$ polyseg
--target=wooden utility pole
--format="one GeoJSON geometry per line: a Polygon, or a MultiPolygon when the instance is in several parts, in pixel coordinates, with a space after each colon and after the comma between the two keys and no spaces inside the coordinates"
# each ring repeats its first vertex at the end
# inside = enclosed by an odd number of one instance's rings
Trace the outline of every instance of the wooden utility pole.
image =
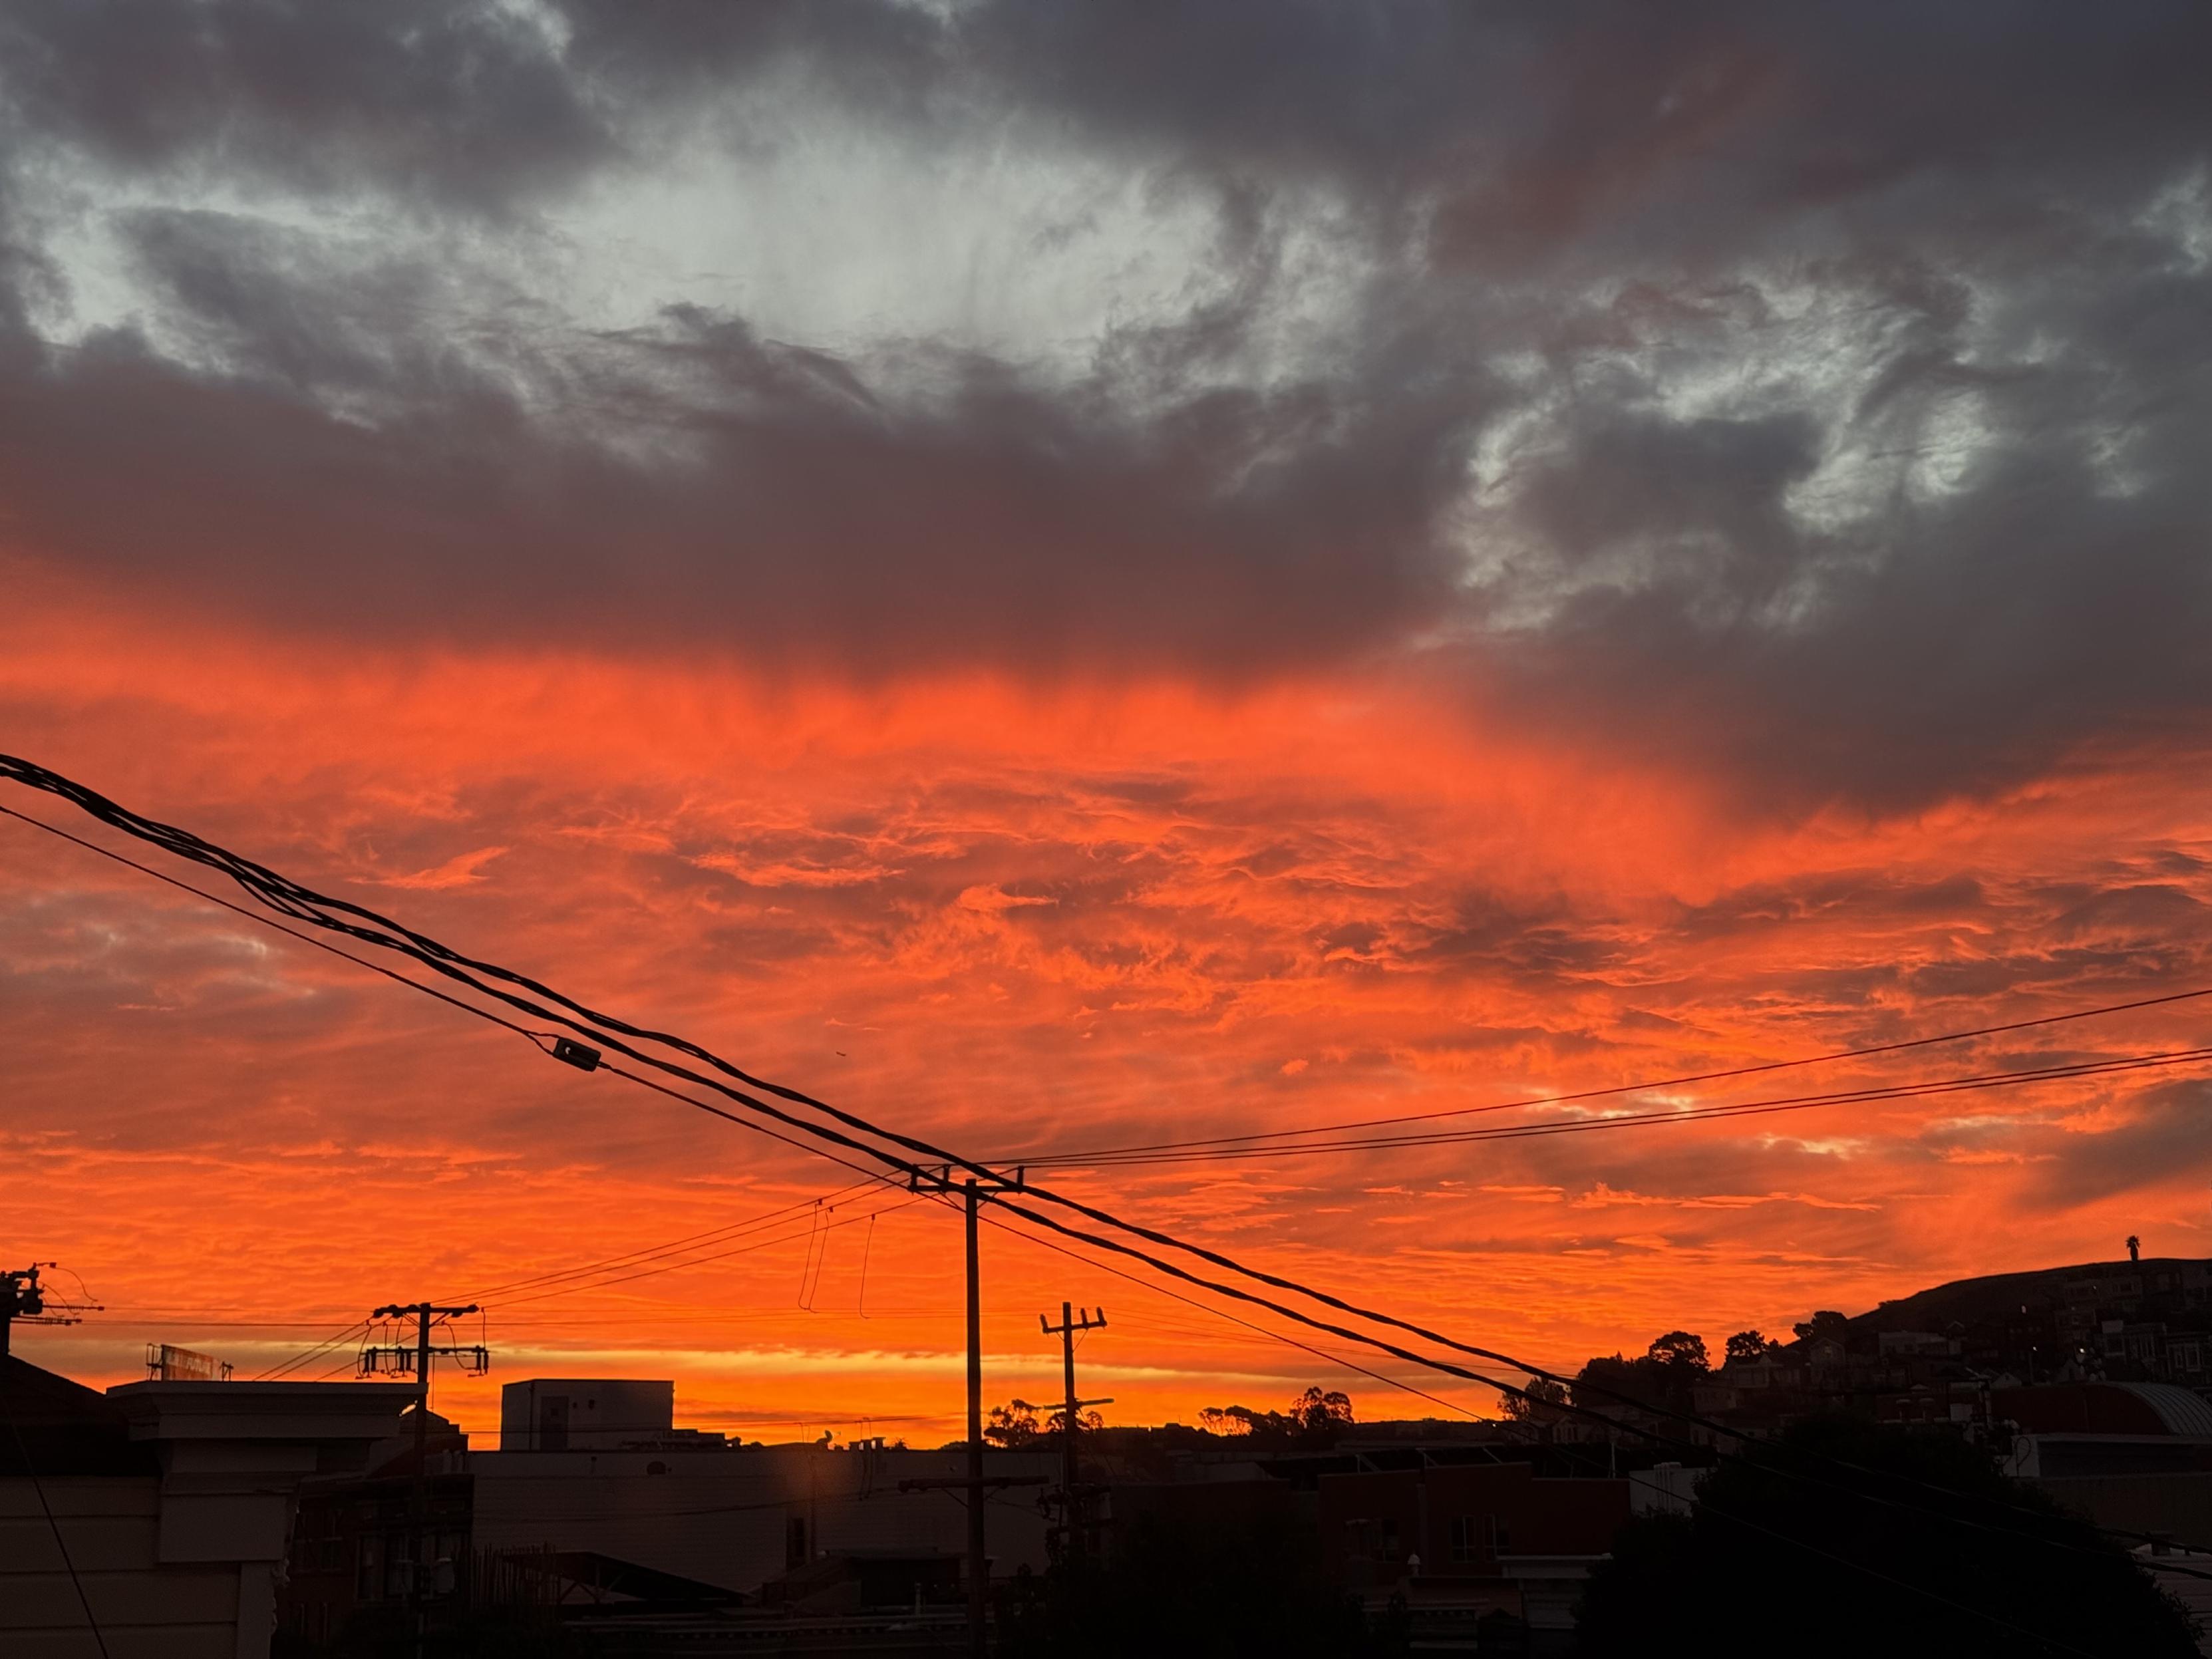
{"type": "Polygon", "coordinates": [[[12,1324],[18,1319],[29,1320],[44,1316],[46,1306],[39,1280],[40,1263],[33,1262],[27,1269],[0,1272],[0,1358],[7,1358],[10,1350],[9,1334],[12,1324]]]}
{"type": "Polygon", "coordinates": [[[967,1516],[968,1607],[971,1654],[975,1659],[983,1659],[987,1644],[988,1563],[982,1445],[981,1370],[978,1228],[978,1188],[972,1177],[963,1182],[965,1256],[968,1511],[967,1516]]]}
{"type": "MultiPolygon", "coordinates": [[[[909,1171],[909,1191],[963,1194],[966,1265],[967,1395],[966,1470],[968,1612],[970,1654],[974,1659],[982,1659],[987,1651],[988,1572],[984,1506],[988,1487],[983,1471],[981,1338],[980,1326],[980,1269],[978,1240],[979,1179],[971,1175],[955,1182],[951,1165],[909,1171]]],[[[988,1174],[983,1179],[994,1190],[1022,1190],[1024,1172],[1019,1170],[1011,1178],[988,1174]]]]}
{"type": "Polygon", "coordinates": [[[70,1302],[57,1297],[40,1283],[40,1268],[56,1267],[58,1262],[33,1262],[25,1269],[0,1271],[0,1358],[6,1358],[10,1352],[10,1327],[17,1322],[46,1325],[74,1325],[81,1322],[81,1314],[105,1310],[94,1302],[70,1302]]]}
{"type": "Polygon", "coordinates": [[[1103,1305],[1094,1316],[1087,1310],[1074,1310],[1067,1301],[1062,1301],[1060,1323],[1054,1327],[1042,1314],[1039,1316],[1041,1329],[1047,1334],[1061,1334],[1063,1340],[1065,1401],[1063,1411],[1062,1468],[1065,1559],[1072,1565],[1079,1561],[1085,1553],[1085,1543],[1079,1489],[1079,1470],[1077,1449],[1079,1414],[1084,1407],[1113,1403],[1109,1398],[1085,1401],[1077,1398],[1074,1352],[1077,1334],[1107,1327],[1103,1305]]]}
{"type": "Polygon", "coordinates": [[[364,1347],[360,1365],[364,1375],[383,1369],[398,1371],[413,1370],[417,1384],[414,1431],[415,1452],[411,1499],[412,1557],[409,1574],[409,1601],[415,1656],[420,1659],[426,1645],[427,1618],[425,1577],[428,1515],[427,1428],[432,1359],[435,1357],[459,1357],[472,1362],[469,1369],[477,1375],[488,1369],[488,1352],[481,1346],[431,1346],[430,1338],[433,1321],[477,1312],[477,1306],[440,1307],[427,1301],[413,1304],[388,1304],[374,1310],[372,1320],[415,1318],[417,1326],[411,1353],[404,1345],[364,1347]]]}

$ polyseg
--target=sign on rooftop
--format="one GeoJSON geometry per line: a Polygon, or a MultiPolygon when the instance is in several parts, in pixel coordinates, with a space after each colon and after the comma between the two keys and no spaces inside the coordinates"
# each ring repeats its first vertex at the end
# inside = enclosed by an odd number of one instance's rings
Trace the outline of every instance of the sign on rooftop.
{"type": "Polygon", "coordinates": [[[148,1345],[146,1358],[149,1380],[167,1382],[185,1381],[230,1381],[233,1375],[233,1364],[204,1353],[165,1343],[148,1345]]]}

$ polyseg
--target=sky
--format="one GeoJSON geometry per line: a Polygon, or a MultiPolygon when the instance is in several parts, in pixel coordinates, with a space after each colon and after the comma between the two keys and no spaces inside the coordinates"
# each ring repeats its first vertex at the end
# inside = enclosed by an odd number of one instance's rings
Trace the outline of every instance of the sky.
{"type": "MultiPolygon", "coordinates": [[[[1632,1086],[2212,986],[2212,15],[2196,4],[1075,4],[90,1],[0,17],[0,745],[283,871],[881,1121],[1006,1159],[1627,1089],[1509,1120],[1549,1124],[2197,1046],[2207,1005],[2187,1003],[1731,1084],[1632,1086]]],[[[392,1301],[477,1299],[492,1373],[440,1378],[440,1403],[489,1437],[500,1382],[532,1375],[674,1376],[681,1419],[765,1438],[950,1435],[962,1409],[957,1218],[531,1046],[11,819],[0,819],[3,1250],[63,1265],[106,1310],[18,1345],[87,1381],[123,1381],[161,1340],[266,1369],[392,1301]]],[[[2212,1255],[2203,1067],[1739,1119],[1315,1156],[1067,1170],[1066,1189],[1264,1266],[1552,1366],[1689,1328],[1711,1342],[1969,1275],[2145,1253],[2212,1255]]],[[[1491,1390],[1247,1326],[995,1227],[983,1237],[987,1396],[1046,1399],[1060,1368],[1036,1315],[1104,1305],[1080,1363],[1110,1420],[1152,1421],[1344,1386],[1364,1417],[1495,1412],[1491,1390]]],[[[118,847],[58,804],[12,790],[0,804],[118,847]]]]}

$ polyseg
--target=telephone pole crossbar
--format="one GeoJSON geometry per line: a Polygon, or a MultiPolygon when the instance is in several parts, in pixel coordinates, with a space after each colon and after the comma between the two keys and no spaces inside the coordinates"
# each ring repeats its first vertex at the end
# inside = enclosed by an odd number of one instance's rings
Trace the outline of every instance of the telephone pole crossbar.
{"type": "Polygon", "coordinates": [[[17,1322],[46,1325],[74,1325],[81,1322],[83,1313],[103,1311],[102,1305],[93,1302],[70,1302],[57,1297],[40,1284],[40,1269],[59,1266],[56,1261],[33,1262],[21,1270],[0,1270],[0,1358],[7,1358],[10,1350],[10,1328],[17,1322]]]}

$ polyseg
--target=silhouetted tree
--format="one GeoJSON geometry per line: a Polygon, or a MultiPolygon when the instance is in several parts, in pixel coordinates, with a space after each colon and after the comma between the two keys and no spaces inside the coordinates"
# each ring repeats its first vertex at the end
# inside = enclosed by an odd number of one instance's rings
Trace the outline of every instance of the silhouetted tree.
{"type": "Polygon", "coordinates": [[[1000,1406],[990,1407],[983,1433],[986,1441],[1010,1449],[1029,1445],[1039,1437],[1040,1431],[1038,1420],[1033,1410],[1018,1403],[1012,1406],[1000,1406]]]}
{"type": "Polygon", "coordinates": [[[1724,1364],[1753,1364],[1764,1358],[1770,1346],[1768,1340],[1757,1329],[1749,1329],[1735,1334],[1727,1339],[1724,1349],[1724,1364]]]}
{"type": "Polygon", "coordinates": [[[2140,1261],[2140,1239],[2138,1236],[2131,1234],[2126,1238],[2126,1245],[2131,1262],[2140,1261]]]}
{"type": "Polygon", "coordinates": [[[1341,1391],[1326,1390],[1313,1385],[1291,1401],[1287,1415],[1296,1429],[1312,1437],[1333,1437],[1353,1422],[1353,1408],[1350,1397],[1341,1391]]]}
{"type": "Polygon", "coordinates": [[[1678,1330],[1668,1333],[1654,1340],[1648,1348],[1646,1358],[1656,1364],[1670,1370],[1705,1372],[1711,1369],[1706,1346],[1701,1336],[1678,1330]]]}
{"type": "Polygon", "coordinates": [[[1565,1384],[1549,1379],[1531,1377],[1526,1387],[1525,1395],[1506,1395],[1502,1396],[1503,1409],[1508,1416],[1517,1420],[1531,1422],[1555,1422],[1566,1414],[1561,1408],[1568,1402],[1568,1390],[1565,1384]]]}
{"type": "Polygon", "coordinates": [[[1681,1413],[1692,1409],[1693,1385],[1710,1373],[1710,1362],[1703,1338],[1690,1333],[1673,1330],[1653,1340],[1644,1355],[1632,1360],[1619,1355],[1590,1358],[1577,1374],[1568,1393],[1577,1407],[1618,1413],[1624,1403],[1641,1406],[1659,1413],[1681,1413]]]}
{"type": "Polygon", "coordinates": [[[1947,1431],[1904,1433],[1847,1417],[1801,1422],[1753,1458],[1724,1462],[1705,1482],[1692,1515],[1639,1517],[1620,1528],[1583,1595],[1576,1651],[1592,1659],[1702,1650],[1718,1629],[1786,1632],[1792,1659],[2077,1651],[2153,1659],[2184,1659],[2197,1652],[2189,1616],[2155,1587],[2124,1551],[2038,1492],[2007,1482],[1981,1451],[1947,1431]],[[1911,1507],[1868,1504],[1836,1487],[1876,1490],[1911,1507]],[[1841,1472],[1815,1452],[1898,1479],[1841,1472]],[[2033,1516],[2002,1514],[1990,1499],[2030,1510],[2033,1516]],[[1782,1477],[1769,1465],[1799,1471],[1820,1483],[1782,1477]],[[1960,1526],[1948,1516],[1996,1526],[1960,1526]]]}
{"type": "Polygon", "coordinates": [[[1849,1332],[1848,1316],[1835,1310],[1820,1310],[1814,1313],[1808,1321],[1799,1322],[1793,1326],[1793,1333],[1802,1343],[1817,1340],[1831,1340],[1841,1343],[1846,1341],[1849,1332]]]}
{"type": "Polygon", "coordinates": [[[1230,1436],[1251,1435],[1279,1443],[1297,1441],[1330,1443],[1353,1421],[1353,1405],[1348,1395],[1313,1386],[1291,1401],[1287,1412],[1259,1412],[1241,1405],[1204,1408],[1197,1414],[1200,1428],[1208,1433],[1230,1436]]]}

